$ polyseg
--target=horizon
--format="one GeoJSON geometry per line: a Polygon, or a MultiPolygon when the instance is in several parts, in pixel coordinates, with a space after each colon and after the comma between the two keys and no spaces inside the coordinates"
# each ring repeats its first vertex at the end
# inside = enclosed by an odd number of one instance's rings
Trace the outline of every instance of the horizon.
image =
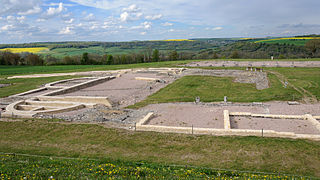
{"type": "Polygon", "coordinates": [[[320,5],[320,1],[312,0],[284,0],[280,1],[272,0],[268,1],[244,0],[240,1],[232,0],[227,1],[215,0],[204,0],[200,4],[191,0],[157,1],[149,1],[141,0],[135,1],[121,0],[117,1],[105,0],[31,0],[27,1],[19,0],[14,1],[4,0],[0,14],[0,44],[14,44],[44,42],[96,41],[101,42],[122,42],[179,39],[222,38],[249,38],[274,37],[288,37],[309,34],[318,34],[320,30],[320,24],[315,23],[320,18],[320,14],[317,9],[320,5]],[[260,7],[273,7],[262,9],[260,7]]]}

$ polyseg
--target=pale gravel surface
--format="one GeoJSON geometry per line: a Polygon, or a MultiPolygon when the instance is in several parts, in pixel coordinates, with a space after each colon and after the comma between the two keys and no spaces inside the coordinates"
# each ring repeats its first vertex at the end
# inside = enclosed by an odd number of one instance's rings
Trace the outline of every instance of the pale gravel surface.
{"type": "Polygon", "coordinates": [[[75,92],[64,94],[64,96],[91,96],[104,97],[108,97],[112,102],[120,104],[120,107],[125,107],[129,105],[132,105],[144,99],[148,96],[152,94],[172,82],[176,78],[167,75],[154,73],[137,73],[129,72],[124,74],[120,77],[102,83],[91,87],[85,88],[75,92]],[[136,80],[135,77],[139,77],[158,78],[166,81],[166,83],[154,82],[147,81],[143,80],[136,80]]]}
{"type": "Polygon", "coordinates": [[[230,121],[231,123],[231,128],[234,129],[244,129],[263,130],[261,129],[268,130],[274,130],[278,132],[293,132],[297,134],[320,134],[320,131],[316,129],[313,125],[313,124],[306,120],[298,119],[280,119],[262,118],[258,118],[236,117],[231,117],[230,121]]]}
{"type": "MultiPolygon", "coordinates": [[[[320,104],[316,104],[310,105],[311,104],[289,105],[284,102],[268,102],[261,105],[252,105],[252,103],[242,103],[226,105],[222,103],[208,103],[204,104],[186,103],[176,103],[152,104],[142,108],[143,110],[152,111],[154,112],[156,116],[150,120],[148,124],[153,125],[174,126],[187,127],[216,128],[223,129],[223,110],[229,110],[229,112],[248,112],[262,114],[272,114],[295,115],[303,115],[305,114],[320,115],[320,104]]],[[[318,130],[314,128],[312,124],[305,120],[274,119],[263,118],[235,117],[239,123],[232,122],[232,128],[249,129],[265,129],[278,131],[291,132],[306,134],[320,134],[318,130]]]]}

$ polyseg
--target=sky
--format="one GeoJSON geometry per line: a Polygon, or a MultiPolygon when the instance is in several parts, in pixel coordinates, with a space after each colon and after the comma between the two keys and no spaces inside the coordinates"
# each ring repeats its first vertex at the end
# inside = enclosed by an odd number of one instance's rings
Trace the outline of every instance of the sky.
{"type": "Polygon", "coordinates": [[[251,37],[286,36],[309,34],[320,34],[320,0],[198,0],[103,0],[0,0],[0,44],[38,42],[69,41],[122,41],[145,40],[182,39],[201,38],[251,37]]]}

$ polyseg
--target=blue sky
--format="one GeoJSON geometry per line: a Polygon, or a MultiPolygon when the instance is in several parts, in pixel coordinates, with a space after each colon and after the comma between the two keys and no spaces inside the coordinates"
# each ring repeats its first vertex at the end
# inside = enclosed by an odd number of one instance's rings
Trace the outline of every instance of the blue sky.
{"type": "Polygon", "coordinates": [[[70,0],[0,0],[0,43],[14,43],[60,41],[120,41],[143,40],[184,39],[207,37],[251,37],[284,36],[307,34],[320,34],[320,0],[203,0],[199,1],[191,0],[70,0]]]}

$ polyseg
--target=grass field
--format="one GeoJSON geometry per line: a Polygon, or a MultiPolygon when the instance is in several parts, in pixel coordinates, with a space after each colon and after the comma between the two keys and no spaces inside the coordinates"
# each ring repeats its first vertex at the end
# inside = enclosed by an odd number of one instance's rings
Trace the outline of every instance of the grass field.
{"type": "Polygon", "coordinates": [[[62,58],[66,56],[82,56],[82,54],[86,52],[90,54],[97,54],[101,55],[108,54],[117,55],[133,53],[137,53],[142,50],[145,50],[143,49],[122,49],[118,47],[104,48],[100,46],[96,47],[82,48],[57,48],[50,51],[45,54],[48,54],[58,58],[62,58]]]}
{"type": "Polygon", "coordinates": [[[286,77],[290,83],[291,83],[296,87],[302,90],[302,91],[306,90],[309,92],[319,100],[320,100],[320,68],[269,68],[269,70],[276,71],[280,73],[286,77]]]}
{"type": "Polygon", "coordinates": [[[188,61],[170,61],[164,62],[144,63],[136,64],[114,65],[70,65],[48,66],[1,66],[0,64],[0,78],[4,78],[10,76],[18,75],[31,74],[57,73],[68,72],[80,72],[89,71],[110,70],[126,69],[135,68],[139,68],[160,67],[170,67],[175,66],[179,64],[183,64],[188,63],[193,61],[189,60],[186,60],[188,61]]]}
{"type": "MultiPolygon", "coordinates": [[[[129,162],[143,162],[149,164],[157,164],[155,169],[161,165],[173,164],[212,168],[218,168],[236,170],[242,170],[286,174],[291,174],[311,176],[316,176],[320,177],[320,142],[303,140],[298,140],[275,138],[247,137],[219,137],[203,135],[168,134],[164,133],[146,132],[137,132],[118,129],[111,129],[103,127],[99,125],[85,124],[79,124],[51,123],[38,121],[26,120],[23,122],[0,122],[0,151],[4,152],[54,156],[91,158],[100,159],[108,159],[102,163],[129,162]]],[[[12,173],[13,169],[26,169],[26,172],[39,173],[39,171],[46,175],[50,172],[56,171],[61,173],[61,175],[69,173],[62,173],[70,169],[70,164],[66,166],[64,161],[50,161],[44,162],[34,159],[38,165],[44,163],[39,170],[31,169],[34,160],[25,160],[17,158],[11,160],[1,159],[6,168],[0,168],[12,173]],[[49,166],[48,170],[42,171],[40,170],[49,166]],[[64,166],[66,170],[58,168],[64,166]]],[[[74,164],[72,170],[72,174],[88,172],[87,167],[97,172],[102,164],[98,162],[86,166],[84,161],[74,164]]],[[[135,164],[133,171],[135,172],[137,168],[135,164]]],[[[167,173],[173,173],[174,168],[167,173]]],[[[181,168],[184,173],[187,168],[181,168]]],[[[164,173],[159,170],[160,176],[164,173]]],[[[115,166],[120,167],[119,163],[115,166]]]]}
{"type": "Polygon", "coordinates": [[[0,157],[0,161],[2,165],[0,172],[2,179],[15,178],[26,179],[39,178],[64,179],[95,179],[99,178],[136,179],[193,179],[204,179],[213,178],[226,179],[235,178],[248,179],[253,178],[258,179],[303,179],[308,177],[289,175],[274,173],[263,173],[245,172],[230,170],[224,170],[196,167],[165,165],[155,163],[135,162],[126,162],[96,159],[75,159],[71,158],[67,159],[58,157],[40,156],[35,156],[11,154],[2,154],[0,157]]]}
{"type": "MultiPolygon", "coordinates": [[[[197,61],[226,61],[224,60],[233,61],[270,61],[270,59],[216,59],[214,60],[189,60],[171,61],[161,62],[145,63],[135,64],[113,65],[71,65],[49,66],[6,66],[0,65],[0,78],[6,77],[12,75],[32,74],[37,73],[48,73],[69,72],[83,71],[106,70],[114,70],[118,69],[137,68],[160,67],[177,67],[177,65],[181,65],[197,61]]],[[[314,58],[310,59],[280,59],[276,61],[320,61],[320,58],[314,58]]]]}
{"type": "MultiPolygon", "coordinates": [[[[246,137],[219,137],[203,135],[193,135],[147,132],[138,132],[108,128],[95,124],[73,124],[59,121],[35,120],[25,120],[12,122],[0,121],[0,152],[9,153],[21,153],[39,155],[69,157],[86,159],[67,159],[40,157],[33,157],[14,155],[0,155],[0,179],[32,177],[47,179],[51,177],[61,179],[87,179],[125,178],[134,179],[140,178],[155,179],[200,179],[212,178],[225,179],[235,178],[244,179],[309,179],[309,177],[294,177],[283,174],[294,174],[300,176],[315,176],[320,178],[320,142],[313,141],[276,138],[246,137]],[[245,173],[239,171],[250,171],[272,173],[276,174],[245,173]],[[229,170],[217,170],[212,168],[225,169],[229,170]]],[[[229,100],[241,102],[252,101],[285,100],[291,100],[293,93],[296,100],[303,96],[292,88],[283,88],[277,77],[269,73],[271,88],[263,90],[256,90],[253,84],[232,83],[232,78],[189,76],[182,78],[139,103],[135,107],[152,103],[182,101],[194,101],[194,96],[200,96],[202,101],[222,101],[225,94],[229,100]]],[[[21,74],[68,72],[149,67],[170,67],[191,61],[173,61],[168,62],[105,66],[0,66],[0,77],[4,78],[9,76],[21,74]]],[[[291,83],[306,90],[319,99],[320,73],[318,68],[265,68],[265,70],[277,72],[283,75],[291,83]]],[[[42,84],[72,77],[60,77],[0,80],[0,83],[12,83],[12,86],[0,88],[0,96],[2,97],[33,89],[42,84]]]]}
{"type": "Polygon", "coordinates": [[[0,80],[0,84],[11,84],[11,85],[6,87],[0,88],[0,98],[5,97],[16,94],[28,91],[34,89],[35,89],[42,85],[47,83],[56,81],[61,80],[74,78],[79,76],[59,76],[57,77],[37,78],[29,78],[23,79],[25,78],[17,79],[6,79],[0,80]]]}
{"type": "Polygon", "coordinates": [[[37,47],[35,48],[8,48],[0,49],[0,51],[9,51],[13,53],[20,53],[24,52],[35,53],[39,53],[50,50],[46,47],[37,47]]]}
{"type": "Polygon", "coordinates": [[[268,39],[255,41],[255,43],[272,43],[287,44],[291,44],[301,46],[303,46],[310,40],[316,39],[320,39],[320,37],[293,37],[289,38],[282,38],[268,39]]]}
{"type": "Polygon", "coordinates": [[[227,96],[229,101],[236,102],[259,102],[275,100],[292,100],[293,96],[297,100],[303,97],[299,93],[292,88],[284,88],[280,81],[279,81],[275,75],[269,74],[268,76],[270,83],[270,88],[262,90],[256,90],[255,84],[251,84],[237,83],[233,82],[231,77],[222,77],[200,76],[186,76],[178,80],[150,96],[145,100],[134,105],[128,107],[135,108],[140,107],[149,104],[159,103],[174,102],[193,102],[198,95],[203,102],[210,102],[223,101],[225,95],[227,96]]]}

